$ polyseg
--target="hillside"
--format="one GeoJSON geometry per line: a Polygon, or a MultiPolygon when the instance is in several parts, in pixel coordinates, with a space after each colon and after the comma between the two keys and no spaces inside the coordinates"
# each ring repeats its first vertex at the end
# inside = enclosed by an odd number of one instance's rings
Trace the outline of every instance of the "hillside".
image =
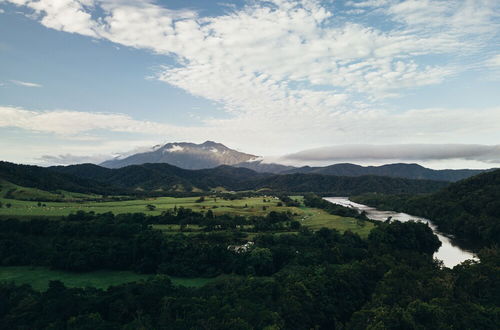
{"type": "Polygon", "coordinates": [[[186,170],[167,164],[151,164],[135,165],[117,169],[109,169],[90,164],[51,167],[47,168],[1,162],[0,167],[0,179],[22,186],[36,188],[49,191],[60,190],[89,193],[112,194],[122,194],[172,192],[187,192],[206,191],[220,187],[229,190],[237,191],[265,189],[275,191],[300,192],[314,192],[331,195],[349,195],[373,192],[394,194],[399,193],[427,193],[435,191],[447,185],[445,182],[371,176],[353,177],[340,177],[328,175],[304,174],[276,175],[256,172],[249,169],[226,166],[221,166],[212,169],[194,170],[186,170]]]}
{"type": "Polygon", "coordinates": [[[306,166],[298,168],[289,169],[281,172],[283,174],[303,173],[342,176],[355,176],[372,175],[404,178],[413,179],[434,180],[455,182],[484,172],[484,170],[472,170],[468,169],[454,170],[435,170],[423,167],[417,164],[407,164],[403,163],[382,165],[383,166],[363,166],[347,163],[337,164],[322,167],[312,167],[306,166]]]}
{"type": "Polygon", "coordinates": [[[196,169],[213,168],[222,165],[233,165],[257,159],[257,156],[240,152],[229,148],[222,144],[210,141],[207,141],[201,144],[188,143],[184,142],[176,143],[169,143],[162,146],[158,145],[146,152],[138,153],[125,157],[120,156],[102,163],[99,165],[109,168],[120,168],[131,165],[140,165],[148,163],[167,163],[185,169],[196,169]]]}
{"type": "Polygon", "coordinates": [[[401,193],[427,193],[435,191],[447,185],[447,183],[438,181],[420,180],[374,176],[344,177],[330,175],[308,174],[289,174],[285,175],[276,175],[261,179],[256,180],[250,183],[253,189],[257,189],[268,188],[272,190],[296,192],[308,192],[310,191],[333,196],[348,196],[362,193],[363,192],[389,193],[390,190],[392,194],[401,193]]]}
{"type": "Polygon", "coordinates": [[[110,170],[98,167],[93,170],[89,170],[89,166],[97,166],[84,164],[65,167],[52,167],[53,170],[101,182],[123,188],[149,190],[175,190],[181,187],[187,191],[194,189],[208,190],[218,187],[223,187],[229,190],[250,190],[267,189],[277,191],[329,193],[339,195],[350,195],[368,192],[403,193],[426,193],[434,191],[445,186],[444,182],[371,176],[357,177],[339,177],[327,175],[307,174],[276,175],[260,173],[244,168],[236,168],[228,166],[221,166],[212,169],[194,170],[186,170],[167,164],[147,164],[130,166],[123,168],[110,170]]]}
{"type": "Polygon", "coordinates": [[[401,211],[429,218],[444,232],[451,233],[461,238],[467,239],[482,246],[487,246],[493,244],[500,244],[500,169],[490,172],[481,174],[455,183],[437,192],[427,196],[415,196],[401,195],[397,196],[377,195],[358,196],[352,200],[379,208],[401,211]]]}
{"type": "Polygon", "coordinates": [[[115,187],[87,178],[54,171],[49,168],[27,165],[23,165],[0,161],[0,180],[5,181],[20,186],[40,189],[46,191],[57,191],[61,190],[84,193],[111,194],[120,193],[115,187]]]}

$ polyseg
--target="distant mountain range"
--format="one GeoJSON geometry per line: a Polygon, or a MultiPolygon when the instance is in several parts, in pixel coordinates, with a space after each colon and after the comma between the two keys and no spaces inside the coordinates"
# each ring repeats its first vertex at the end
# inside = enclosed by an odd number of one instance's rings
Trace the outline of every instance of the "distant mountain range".
{"type": "Polygon", "coordinates": [[[147,163],[167,163],[185,169],[200,169],[213,168],[222,165],[233,165],[256,160],[260,157],[254,155],[243,153],[229,148],[222,144],[211,141],[207,141],[201,144],[197,144],[184,142],[174,143],[169,143],[162,146],[158,145],[152,148],[148,151],[135,154],[125,157],[118,157],[104,162],[99,165],[109,168],[119,168],[131,165],[139,165],[147,163]]]}
{"type": "Polygon", "coordinates": [[[124,157],[120,156],[102,163],[99,165],[109,168],[120,168],[132,165],[140,165],[148,163],[165,163],[185,169],[208,169],[223,165],[246,168],[261,173],[288,174],[314,174],[355,177],[369,175],[394,177],[411,179],[432,180],[455,182],[484,172],[484,170],[472,170],[468,169],[458,170],[435,170],[423,167],[417,164],[391,164],[379,166],[362,166],[348,163],[331,165],[322,167],[297,167],[273,163],[267,163],[263,161],[262,157],[237,151],[229,148],[222,144],[211,141],[207,141],[201,144],[181,142],[155,146],[148,151],[138,153],[124,157]]]}
{"type": "Polygon", "coordinates": [[[377,166],[368,166],[364,167],[359,165],[344,163],[321,167],[311,167],[307,166],[285,170],[280,173],[284,174],[301,173],[343,176],[357,176],[370,175],[396,177],[416,179],[447,181],[454,182],[485,172],[485,170],[473,170],[469,169],[453,170],[435,170],[423,167],[417,164],[408,164],[402,163],[377,166]]]}
{"type": "Polygon", "coordinates": [[[359,194],[368,192],[397,194],[402,193],[427,193],[435,191],[449,184],[441,181],[417,180],[376,176],[342,177],[328,175],[295,173],[279,175],[267,173],[259,173],[249,169],[232,167],[225,165],[210,169],[194,170],[188,170],[167,164],[153,164],[133,165],[117,169],[111,169],[92,164],[84,164],[68,166],[42,167],[0,162],[0,179],[17,185],[36,188],[49,191],[60,190],[111,195],[112,194],[160,194],[168,192],[196,192],[209,191],[217,188],[236,191],[254,190],[297,193],[302,192],[315,192],[334,196],[359,194]]]}

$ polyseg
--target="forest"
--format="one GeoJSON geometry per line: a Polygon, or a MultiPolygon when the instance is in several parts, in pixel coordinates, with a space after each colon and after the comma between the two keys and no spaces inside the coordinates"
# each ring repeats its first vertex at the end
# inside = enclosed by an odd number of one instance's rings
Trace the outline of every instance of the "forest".
{"type": "Polygon", "coordinates": [[[433,194],[413,195],[367,194],[350,198],[354,201],[382,209],[399,211],[422,216],[432,220],[443,232],[452,234],[474,245],[481,247],[496,245],[500,245],[500,169],[490,172],[481,174],[455,183],[433,194]]]}
{"type": "Polygon", "coordinates": [[[279,236],[263,233],[255,238],[255,246],[250,252],[238,253],[228,250],[227,245],[238,241],[238,237],[212,232],[192,237],[181,234],[174,237],[168,237],[149,227],[147,219],[138,215],[118,217],[107,215],[80,214],[61,221],[2,222],[1,261],[3,265],[46,264],[53,268],[80,271],[92,269],[127,269],[158,274],[153,279],[111,287],[106,290],[91,288],[69,288],[54,280],[44,292],[35,291],[27,285],[0,284],[0,327],[4,329],[122,329],[365,329],[369,328],[386,329],[496,329],[500,318],[499,299],[499,250],[485,249],[480,253],[481,263],[469,262],[449,270],[431,257],[440,244],[428,226],[419,222],[381,224],[364,240],[355,234],[326,229],[316,231],[302,230],[297,234],[279,236]],[[238,274],[237,278],[217,280],[200,288],[175,287],[164,274],[213,276],[220,272],[238,274]]]}
{"type": "MultiPolygon", "coordinates": [[[[98,287],[66,284],[55,277],[42,288],[14,281],[0,281],[0,329],[310,329],[497,329],[500,322],[500,255],[497,232],[498,170],[445,186],[436,192],[424,194],[365,194],[352,199],[382,208],[395,209],[433,217],[441,230],[483,240],[475,248],[478,258],[449,268],[432,256],[442,244],[428,225],[420,222],[372,221],[354,209],[329,203],[315,193],[265,195],[262,191],[220,192],[186,198],[150,197],[134,200],[131,195],[88,195],[28,188],[9,183],[2,200],[15,204],[10,208],[2,207],[2,212],[33,209],[46,212],[58,205],[74,205],[74,209],[54,217],[5,214],[0,222],[0,271],[11,269],[29,272],[30,267],[47,273],[84,276],[93,272],[126,272],[134,282],[118,282],[98,287]],[[100,212],[76,210],[87,203],[86,198],[97,199],[92,205],[118,205],[115,211],[127,203],[142,211],[133,213],[100,212]],[[17,196],[53,196],[73,199],[71,203],[23,201],[12,199],[17,196]],[[185,286],[175,278],[200,283],[195,286],[185,286]]],[[[50,180],[36,179],[39,168],[16,176],[27,180],[16,183],[42,182],[50,186],[50,180]]],[[[54,172],[55,178],[73,181],[73,175],[54,172]]],[[[353,178],[371,183],[371,178],[353,178]]]]}
{"type": "Polygon", "coordinates": [[[266,173],[258,173],[249,169],[226,166],[200,170],[186,170],[167,164],[153,164],[133,165],[117,169],[110,169],[91,164],[84,164],[68,166],[58,166],[45,168],[36,166],[14,164],[0,161],[0,179],[14,184],[48,191],[61,190],[90,194],[111,195],[146,196],[163,196],[167,191],[170,196],[174,194],[198,194],[220,188],[231,191],[262,191],[287,194],[293,192],[313,192],[325,195],[353,195],[371,192],[388,193],[430,193],[447,186],[447,182],[442,181],[420,180],[377,176],[345,177],[315,174],[288,174],[278,175],[266,173]]]}

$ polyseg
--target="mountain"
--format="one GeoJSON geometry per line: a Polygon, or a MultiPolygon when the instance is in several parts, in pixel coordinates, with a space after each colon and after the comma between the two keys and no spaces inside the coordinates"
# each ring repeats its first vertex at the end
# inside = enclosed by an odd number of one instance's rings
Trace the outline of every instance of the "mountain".
{"type": "Polygon", "coordinates": [[[133,165],[115,169],[110,169],[90,164],[50,167],[51,170],[68,175],[75,176],[85,179],[101,182],[122,189],[130,189],[142,191],[208,191],[214,188],[221,187],[233,190],[241,190],[239,186],[248,187],[247,181],[251,181],[258,178],[262,178],[271,174],[260,174],[252,170],[224,165],[209,169],[193,170],[183,169],[169,164],[161,163],[147,163],[140,165],[133,165]]]}
{"type": "Polygon", "coordinates": [[[426,196],[390,195],[366,195],[353,198],[354,201],[383,209],[394,210],[425,217],[432,220],[443,232],[452,234],[481,246],[500,245],[500,170],[493,170],[452,184],[437,192],[426,196]]]}
{"type": "Polygon", "coordinates": [[[398,177],[412,179],[434,180],[455,182],[484,172],[486,170],[472,170],[468,169],[454,170],[435,170],[423,167],[417,164],[408,164],[402,163],[377,166],[363,166],[347,163],[342,163],[323,167],[310,167],[308,166],[286,170],[280,173],[285,174],[301,173],[330,175],[341,176],[357,176],[370,175],[394,177],[398,177]]]}
{"type": "Polygon", "coordinates": [[[313,192],[336,195],[351,195],[369,192],[386,193],[427,193],[435,191],[447,185],[446,182],[373,176],[349,177],[339,177],[330,175],[308,174],[300,174],[278,175],[267,173],[258,173],[250,169],[233,167],[225,165],[210,169],[194,170],[188,170],[167,164],[150,164],[134,165],[116,169],[107,169],[94,165],[83,164],[79,165],[51,167],[51,169],[58,172],[100,182],[114,187],[144,191],[207,191],[219,187],[234,191],[266,189],[272,191],[303,192],[313,192]],[[88,166],[98,167],[93,169],[88,166]]]}
{"type": "Polygon", "coordinates": [[[395,194],[406,193],[413,193],[417,194],[433,192],[448,185],[448,183],[441,181],[421,180],[376,176],[343,177],[330,175],[308,174],[297,173],[295,174],[287,174],[275,175],[263,178],[258,178],[251,182],[253,189],[261,189],[266,188],[275,191],[293,192],[297,193],[308,192],[315,192],[323,195],[336,196],[348,196],[360,194],[365,192],[395,194]]]}
{"type": "Polygon", "coordinates": [[[262,158],[255,155],[240,152],[229,148],[222,144],[211,141],[207,141],[201,144],[182,142],[154,146],[148,150],[130,155],[123,155],[101,163],[101,166],[112,169],[121,168],[131,165],[139,165],[151,163],[166,163],[180,168],[193,170],[214,168],[221,165],[228,165],[241,168],[246,168],[261,173],[288,174],[313,174],[356,177],[365,175],[394,177],[411,179],[432,180],[454,182],[476,175],[485,171],[465,169],[461,170],[434,170],[415,164],[398,163],[379,166],[363,166],[347,163],[336,164],[322,167],[312,167],[308,166],[300,167],[289,166],[276,163],[264,163],[262,158]]]}
{"type": "Polygon", "coordinates": [[[184,142],[176,143],[169,143],[162,146],[154,146],[151,150],[124,157],[117,157],[111,160],[105,161],[99,165],[109,168],[119,168],[131,165],[139,165],[149,163],[167,163],[185,169],[196,169],[213,168],[222,165],[233,165],[258,159],[259,157],[254,155],[243,153],[229,148],[222,144],[211,141],[207,141],[201,144],[188,143],[184,142]]]}
{"type": "Polygon", "coordinates": [[[237,164],[233,165],[235,167],[241,167],[246,168],[262,173],[274,173],[276,174],[281,173],[295,169],[297,168],[293,166],[291,166],[283,165],[275,163],[265,163],[264,164],[262,160],[257,160],[253,161],[250,161],[237,164]]]}
{"type": "MultiPolygon", "coordinates": [[[[121,193],[116,188],[104,183],[80,176],[75,176],[68,173],[60,173],[47,168],[36,166],[15,164],[7,162],[0,161],[0,181],[6,181],[21,186],[36,188],[47,191],[64,190],[74,192],[88,193],[107,194],[121,193]]],[[[80,165],[82,169],[97,168],[107,170],[96,165],[88,164],[84,165],[80,165]]]]}
{"type": "Polygon", "coordinates": [[[233,167],[225,165],[210,169],[194,170],[188,170],[167,164],[151,164],[133,165],[116,169],[110,169],[92,164],[85,164],[66,166],[43,167],[0,162],[0,179],[21,186],[36,188],[48,191],[63,190],[87,193],[96,193],[105,195],[120,194],[126,195],[208,191],[219,187],[234,191],[255,190],[266,190],[278,192],[313,192],[331,195],[350,195],[374,192],[391,194],[402,193],[430,193],[444,187],[448,184],[441,181],[415,180],[398,178],[371,176],[349,177],[339,177],[330,175],[308,174],[300,174],[278,175],[267,173],[258,173],[250,169],[233,167]]]}

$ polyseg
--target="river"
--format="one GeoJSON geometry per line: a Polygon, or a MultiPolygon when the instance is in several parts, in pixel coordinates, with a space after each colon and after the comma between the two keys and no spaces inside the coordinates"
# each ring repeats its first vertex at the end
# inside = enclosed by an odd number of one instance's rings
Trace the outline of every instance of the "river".
{"type": "Polygon", "coordinates": [[[384,211],[361,204],[350,201],[347,197],[325,197],[324,199],[332,203],[356,209],[360,211],[365,211],[368,218],[374,220],[381,221],[385,221],[388,217],[392,217],[392,220],[397,220],[404,222],[411,220],[420,221],[428,224],[433,231],[438,237],[442,244],[437,252],[435,252],[434,257],[443,261],[444,265],[451,268],[460,263],[471,258],[477,260],[477,257],[471,252],[461,248],[452,242],[450,238],[439,232],[434,224],[430,220],[420,217],[407,214],[390,211],[384,211]]]}

